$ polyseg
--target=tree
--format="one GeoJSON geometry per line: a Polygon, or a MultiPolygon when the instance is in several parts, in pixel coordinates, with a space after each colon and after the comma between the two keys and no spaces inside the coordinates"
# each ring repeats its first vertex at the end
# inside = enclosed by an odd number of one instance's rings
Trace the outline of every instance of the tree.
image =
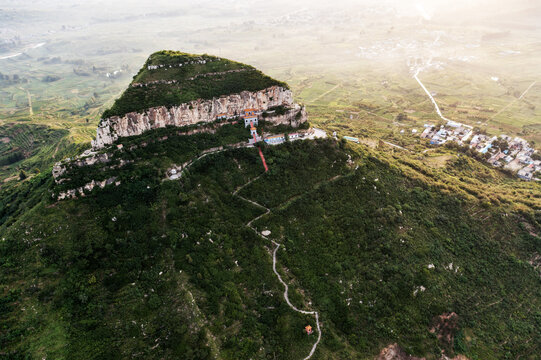
{"type": "Polygon", "coordinates": [[[500,149],[502,152],[508,149],[508,142],[503,139],[497,139],[492,142],[493,147],[500,149]]]}
{"type": "Polygon", "coordinates": [[[404,121],[405,121],[409,120],[408,116],[404,113],[400,113],[395,117],[395,121],[399,122],[404,121]]]}
{"type": "Polygon", "coordinates": [[[23,170],[21,170],[19,174],[19,178],[21,181],[26,179],[27,177],[27,175],[25,171],[23,170]]]}

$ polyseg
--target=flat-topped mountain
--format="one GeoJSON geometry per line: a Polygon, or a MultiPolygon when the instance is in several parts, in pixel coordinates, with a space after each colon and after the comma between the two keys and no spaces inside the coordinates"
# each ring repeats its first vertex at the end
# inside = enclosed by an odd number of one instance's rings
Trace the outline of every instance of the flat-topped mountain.
{"type": "Polygon", "coordinates": [[[131,112],[141,112],[150,108],[162,106],[169,107],[199,99],[208,99],[248,91],[253,92],[276,86],[288,89],[287,84],[276,80],[264,74],[251,66],[230,60],[208,55],[196,55],[173,51],[159,51],[150,56],[134,78],[128,89],[118,98],[110,109],[104,112],[103,117],[122,116],[131,112]]]}
{"type": "Polygon", "coordinates": [[[112,143],[120,137],[138,135],[147,130],[168,126],[184,126],[202,122],[211,122],[219,118],[240,116],[244,109],[252,108],[262,112],[270,111],[266,120],[274,123],[297,126],[307,119],[303,107],[294,104],[292,94],[287,84],[271,78],[251,66],[209,55],[195,55],[171,51],[160,51],[151,55],[124,93],[118,98],[110,109],[105,111],[97,131],[96,139],[93,143],[94,148],[101,148],[112,143]],[[277,107],[281,111],[271,112],[277,107]]]}

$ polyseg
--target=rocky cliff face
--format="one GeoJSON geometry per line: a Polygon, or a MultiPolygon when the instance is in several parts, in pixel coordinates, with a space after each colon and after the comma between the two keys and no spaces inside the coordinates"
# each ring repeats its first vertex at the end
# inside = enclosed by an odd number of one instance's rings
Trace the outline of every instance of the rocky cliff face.
{"type": "Polygon", "coordinates": [[[87,194],[91,192],[95,187],[103,188],[108,185],[115,184],[115,186],[120,185],[120,181],[116,181],[117,177],[112,177],[102,181],[97,181],[93,180],[81,187],[75,188],[77,189],[72,189],[61,192],[57,195],[53,194],[52,196],[58,200],[62,200],[72,198],[76,198],[79,196],[83,197],[87,194]]]}
{"type": "Polygon", "coordinates": [[[93,149],[99,149],[111,144],[120,137],[139,135],[148,130],[170,126],[184,126],[215,121],[219,114],[226,114],[230,116],[238,116],[245,108],[253,108],[263,111],[276,106],[283,106],[290,109],[284,115],[270,116],[264,119],[277,124],[290,124],[296,127],[307,120],[305,108],[293,103],[292,91],[278,86],[274,86],[263,90],[255,92],[244,91],[240,93],[207,100],[197,100],[170,108],[162,107],[151,108],[144,113],[129,113],[121,117],[112,117],[102,120],[97,130],[96,138],[92,143],[93,149]]]}

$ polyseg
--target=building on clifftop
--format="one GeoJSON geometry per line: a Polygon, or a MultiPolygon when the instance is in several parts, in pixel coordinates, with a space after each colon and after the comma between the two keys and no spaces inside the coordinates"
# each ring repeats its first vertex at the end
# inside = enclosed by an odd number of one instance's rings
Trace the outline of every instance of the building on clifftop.
{"type": "Polygon", "coordinates": [[[257,110],[255,109],[245,109],[242,116],[244,119],[245,127],[251,126],[252,123],[254,127],[258,125],[258,119],[257,110]]]}

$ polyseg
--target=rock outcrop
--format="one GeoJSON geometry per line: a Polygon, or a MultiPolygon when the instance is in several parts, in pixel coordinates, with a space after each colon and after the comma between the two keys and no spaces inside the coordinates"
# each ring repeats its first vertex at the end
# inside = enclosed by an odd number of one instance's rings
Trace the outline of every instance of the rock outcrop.
{"type": "Polygon", "coordinates": [[[425,360],[425,358],[420,358],[411,356],[405,353],[405,352],[397,343],[390,345],[382,350],[376,359],[377,360],[425,360]]]}
{"type": "Polygon", "coordinates": [[[277,106],[283,106],[288,109],[283,115],[269,116],[264,119],[275,124],[287,124],[295,127],[306,121],[307,117],[305,109],[298,104],[294,104],[291,90],[278,86],[273,86],[263,90],[255,92],[244,91],[238,94],[234,94],[206,100],[201,99],[169,108],[163,107],[157,107],[149,109],[143,113],[132,112],[121,117],[115,116],[103,119],[98,127],[96,138],[92,143],[93,149],[100,149],[111,144],[120,137],[139,135],[148,130],[170,126],[184,126],[215,121],[218,115],[225,114],[232,116],[240,116],[243,110],[247,108],[252,108],[264,111],[277,106]]]}
{"type": "Polygon", "coordinates": [[[52,170],[52,174],[57,184],[63,183],[62,182],[67,179],[61,179],[66,173],[68,166],[75,167],[80,167],[89,166],[93,165],[97,163],[106,163],[110,162],[111,155],[107,153],[97,153],[90,150],[86,150],[85,152],[74,159],[68,158],[62,161],[55,163],[52,170]]]}
{"type": "MultiPolygon", "coordinates": [[[[421,358],[412,356],[407,354],[399,345],[395,343],[388,346],[381,350],[380,354],[374,360],[427,360],[423,357],[421,358]]],[[[443,353],[439,359],[440,360],[467,360],[469,359],[462,355],[458,355],[452,358],[448,357],[443,353]]]]}
{"type": "Polygon", "coordinates": [[[56,195],[55,194],[51,195],[58,200],[62,200],[70,198],[77,198],[77,196],[84,197],[86,193],[90,193],[95,187],[103,188],[108,185],[115,184],[115,186],[120,185],[120,181],[116,181],[117,177],[112,177],[101,181],[97,181],[93,180],[83,186],[73,189],[63,191],[56,195]]]}

